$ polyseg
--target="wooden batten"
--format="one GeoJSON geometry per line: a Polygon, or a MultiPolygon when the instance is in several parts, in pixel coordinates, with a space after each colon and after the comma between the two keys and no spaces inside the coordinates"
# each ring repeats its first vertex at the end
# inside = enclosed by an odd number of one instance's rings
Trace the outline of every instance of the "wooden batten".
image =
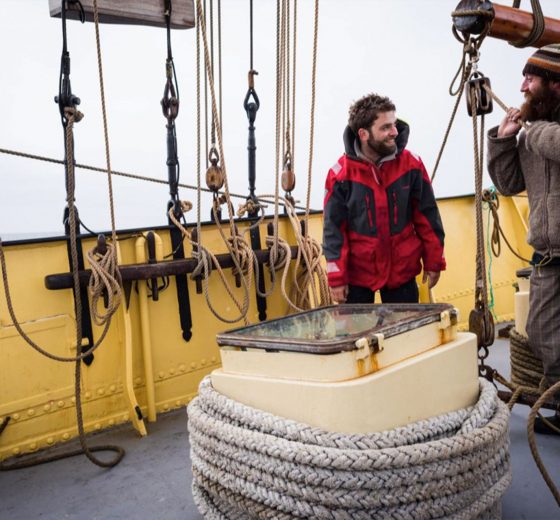
{"type": "MultiPolygon", "coordinates": [[[[161,27],[166,27],[164,15],[164,0],[98,0],[99,21],[103,23],[133,25],[141,25],[161,27]]],[[[173,0],[172,5],[171,27],[175,29],[184,29],[193,28],[195,20],[193,0],[173,0]]],[[[80,0],[85,13],[86,21],[93,21],[93,0],[80,0]]],[[[60,18],[61,14],[61,0],[49,0],[50,16],[60,18]]],[[[80,19],[79,5],[72,3],[67,6],[67,19],[80,19]]]]}

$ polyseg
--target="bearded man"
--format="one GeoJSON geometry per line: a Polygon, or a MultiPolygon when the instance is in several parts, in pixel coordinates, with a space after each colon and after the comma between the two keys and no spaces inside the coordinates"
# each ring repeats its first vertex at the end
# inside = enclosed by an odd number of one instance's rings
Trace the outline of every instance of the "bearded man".
{"type": "MultiPolygon", "coordinates": [[[[543,389],[560,380],[560,44],[552,44],[537,50],[529,59],[523,70],[524,77],[521,88],[526,100],[520,109],[510,108],[499,126],[490,130],[488,134],[488,167],[491,178],[499,191],[505,195],[514,195],[526,190],[530,207],[529,228],[527,240],[534,250],[532,261],[533,268],[530,280],[530,297],[527,330],[530,346],[536,356],[542,360],[544,371],[543,389]],[[520,132],[521,120],[529,123],[528,130],[520,132]]],[[[537,417],[534,429],[539,433],[555,433],[537,417]]],[[[560,427],[560,411],[549,420],[556,426],[560,427]]]]}
{"type": "Polygon", "coordinates": [[[383,303],[417,303],[419,295],[416,277],[423,269],[429,288],[435,286],[445,265],[443,252],[444,231],[430,181],[421,159],[406,149],[409,133],[409,126],[395,116],[395,106],[389,98],[370,93],[350,106],[348,125],[344,132],[345,153],[328,172],[324,205],[323,245],[330,289],[333,300],[339,303],[373,303],[378,289],[383,303]]]}

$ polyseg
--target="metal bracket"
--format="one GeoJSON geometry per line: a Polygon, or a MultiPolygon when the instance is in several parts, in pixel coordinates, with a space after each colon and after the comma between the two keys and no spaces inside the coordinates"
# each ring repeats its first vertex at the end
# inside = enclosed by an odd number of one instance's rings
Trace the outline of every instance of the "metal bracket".
{"type": "Polygon", "coordinates": [[[440,316],[439,329],[443,330],[448,328],[452,326],[451,317],[449,310],[446,310],[442,312],[441,311],[440,316]]]}
{"type": "Polygon", "coordinates": [[[357,348],[356,359],[363,359],[367,358],[372,354],[376,354],[384,350],[384,336],[381,332],[370,336],[360,338],[356,340],[355,345],[357,348]]]}

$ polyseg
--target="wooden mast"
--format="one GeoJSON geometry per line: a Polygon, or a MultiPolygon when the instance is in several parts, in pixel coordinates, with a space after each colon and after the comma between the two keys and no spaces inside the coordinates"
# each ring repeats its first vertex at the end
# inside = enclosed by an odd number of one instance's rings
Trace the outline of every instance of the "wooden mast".
{"type": "MultiPolygon", "coordinates": [[[[455,13],[474,9],[493,14],[488,36],[508,41],[512,43],[522,41],[529,36],[533,25],[533,14],[529,12],[487,1],[481,3],[477,0],[462,0],[456,8],[455,13]]],[[[560,43],[560,20],[552,18],[544,17],[545,27],[543,34],[533,46],[540,47],[553,43],[560,43]]],[[[453,16],[455,27],[462,32],[469,32],[476,34],[480,32],[478,28],[484,26],[485,14],[467,16],[453,16]]]]}

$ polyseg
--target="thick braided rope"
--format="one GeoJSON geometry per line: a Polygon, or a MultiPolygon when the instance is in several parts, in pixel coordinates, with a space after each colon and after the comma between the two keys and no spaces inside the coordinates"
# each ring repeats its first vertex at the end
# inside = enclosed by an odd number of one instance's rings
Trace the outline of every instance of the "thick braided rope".
{"type": "Polygon", "coordinates": [[[493,386],[485,380],[480,380],[481,390],[478,402],[473,406],[388,431],[368,434],[344,434],[325,431],[248,407],[215,392],[208,377],[201,384],[198,397],[189,404],[189,425],[193,471],[193,496],[201,512],[209,518],[238,519],[269,518],[279,519],[298,518],[345,519],[394,518],[500,518],[499,499],[511,481],[508,449],[508,409],[498,398],[493,386]]]}
{"type": "Polygon", "coordinates": [[[537,389],[539,388],[540,382],[543,377],[543,368],[542,361],[537,358],[530,349],[528,339],[523,336],[514,329],[510,329],[510,351],[511,377],[512,383],[537,389]]]}

